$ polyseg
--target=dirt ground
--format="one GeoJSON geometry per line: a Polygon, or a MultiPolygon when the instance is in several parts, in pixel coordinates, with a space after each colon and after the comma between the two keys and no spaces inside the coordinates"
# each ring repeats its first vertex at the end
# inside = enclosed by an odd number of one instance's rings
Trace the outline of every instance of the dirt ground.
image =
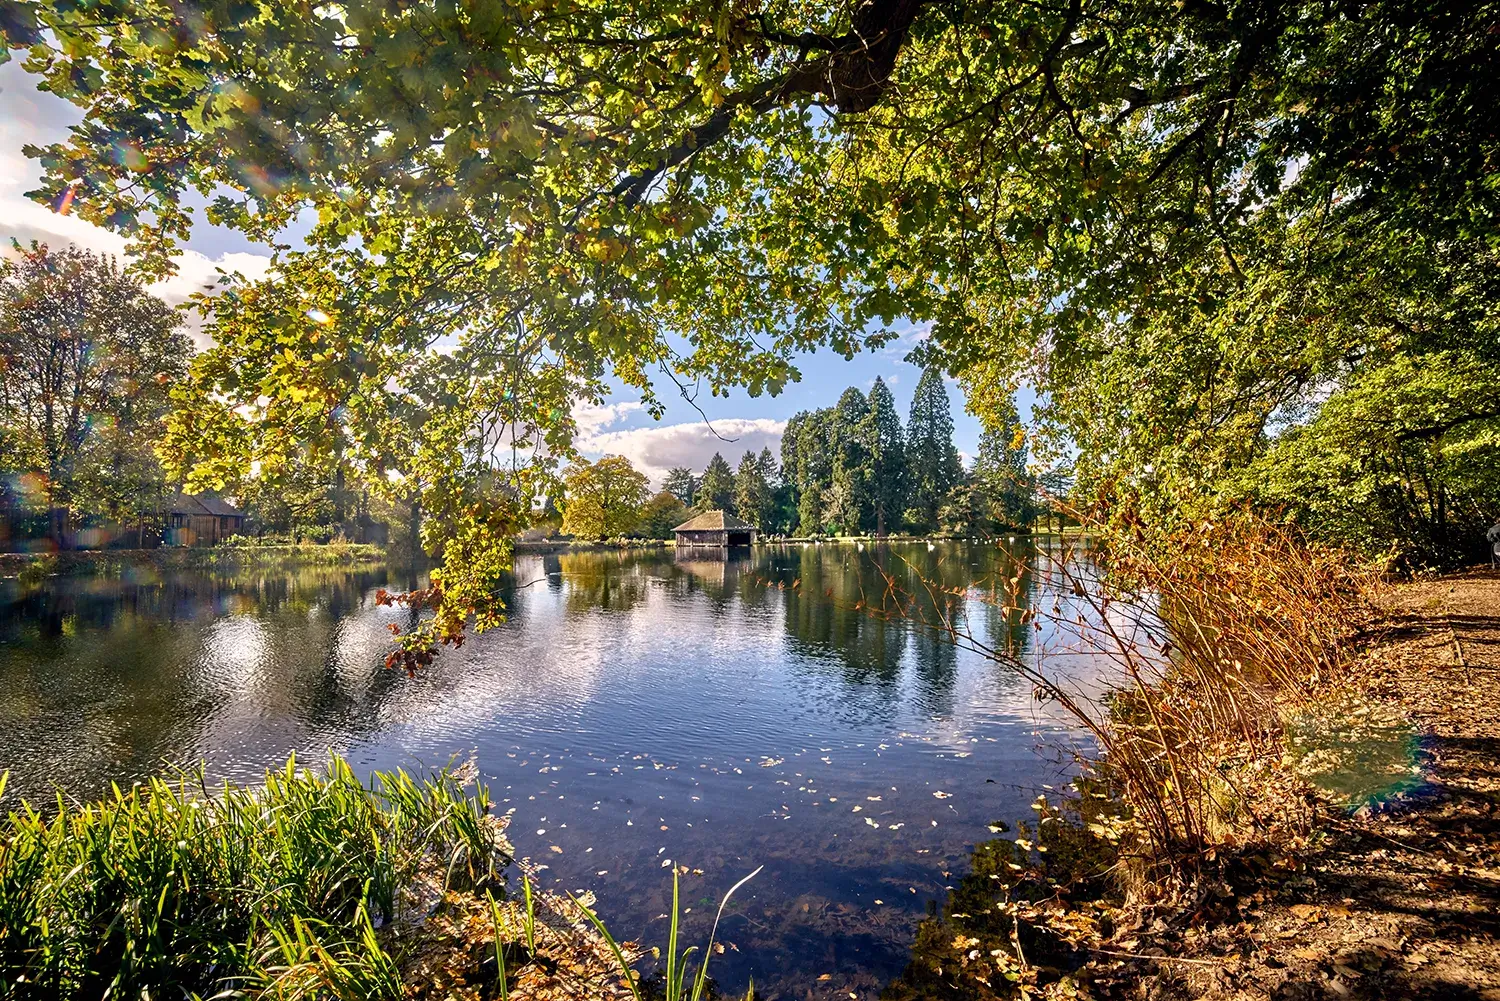
{"type": "Polygon", "coordinates": [[[1126,994],[1144,998],[1309,1001],[1316,999],[1430,999],[1434,1001],[1500,1001],[1500,573],[1479,571],[1396,586],[1383,598],[1391,617],[1357,668],[1354,697],[1370,712],[1410,720],[1410,765],[1405,785],[1349,814],[1333,811],[1326,830],[1286,879],[1265,881],[1238,906],[1238,919],[1206,930],[1160,921],[1140,935],[1137,950],[1159,953],[1153,960],[1121,960],[1114,974],[1132,982],[1126,994]]]}

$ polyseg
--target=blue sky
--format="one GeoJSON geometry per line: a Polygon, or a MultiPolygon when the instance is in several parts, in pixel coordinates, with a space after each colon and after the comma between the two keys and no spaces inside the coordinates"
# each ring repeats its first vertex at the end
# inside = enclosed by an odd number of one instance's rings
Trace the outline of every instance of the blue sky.
{"type": "MultiPolygon", "coordinates": [[[[884,348],[846,360],[830,352],[803,355],[796,361],[803,379],[778,396],[753,398],[741,391],[715,398],[702,391],[696,399],[702,415],[667,383],[660,391],[668,410],[660,422],[652,421],[634,396],[616,394],[600,406],[582,406],[577,410],[584,454],[624,453],[658,483],[666,468],[678,464],[700,469],[717,450],[734,464],[746,449],[758,451],[769,445],[778,455],[781,426],[796,411],[832,405],[849,385],[866,391],[878,375],[888,383],[904,418],[921,371],[904,358],[918,340],[922,331],[898,322],[901,337],[884,348]]],[[[63,217],[23,197],[39,178],[39,168],[21,153],[23,144],[62,141],[79,114],[69,103],[35,89],[35,82],[13,61],[0,67],[0,247],[7,251],[12,237],[24,243],[37,239],[55,246],[69,242],[107,253],[121,254],[124,240],[71,216],[63,217]]],[[[236,232],[211,226],[200,219],[180,264],[179,276],[153,289],[170,302],[179,303],[214,277],[217,266],[254,276],[264,272],[268,251],[236,232]]],[[[976,453],[979,424],[963,410],[961,390],[949,381],[958,448],[967,457],[976,453]]]]}

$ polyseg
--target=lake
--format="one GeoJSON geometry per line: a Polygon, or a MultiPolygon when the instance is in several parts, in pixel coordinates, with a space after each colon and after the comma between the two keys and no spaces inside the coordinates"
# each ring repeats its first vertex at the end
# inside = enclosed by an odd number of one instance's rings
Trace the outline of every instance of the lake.
{"type": "Polygon", "coordinates": [[[982,544],[764,546],[729,559],[648,551],[521,556],[505,591],[509,621],[447,653],[416,679],[382,669],[391,623],[409,624],[410,611],[376,606],[375,590],[419,585],[420,574],[388,568],[259,570],[55,578],[34,589],[0,581],[0,768],[11,772],[6,798],[93,797],[168,764],[206,763],[210,777],[253,781],[292,752],[315,766],[331,747],[360,767],[427,769],[473,755],[501,810],[515,810],[509,836],[545,885],[594,891],[600,913],[620,937],[664,945],[673,865],[691,868],[683,883],[687,942],[703,941],[722,893],[759,865],[765,869],[738,893],[719,931],[728,951],[713,958],[713,976],[727,990],[742,990],[753,976],[759,997],[872,997],[905,967],[917,925],[964,873],[974,844],[992,837],[992,822],[1025,820],[1038,793],[1069,780],[1069,732],[1004,665],[956,648],[926,626],[871,614],[891,578],[926,594],[923,580],[949,588],[923,601],[968,626],[981,641],[1034,656],[1048,638],[983,600],[988,578],[1020,577],[1025,601],[1054,600],[1023,543],[1016,558],[982,544]]]}

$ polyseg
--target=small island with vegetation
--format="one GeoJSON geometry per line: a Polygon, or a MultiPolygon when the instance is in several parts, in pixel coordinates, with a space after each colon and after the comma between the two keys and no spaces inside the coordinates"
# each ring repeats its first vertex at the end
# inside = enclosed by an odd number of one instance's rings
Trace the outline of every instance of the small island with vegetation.
{"type": "Polygon", "coordinates": [[[0,180],[0,999],[103,998],[998,1001],[1500,1000],[1500,13],[1487,4],[877,0],[843,3],[356,2],[0,0],[0,120],[12,176],[0,180]]]}

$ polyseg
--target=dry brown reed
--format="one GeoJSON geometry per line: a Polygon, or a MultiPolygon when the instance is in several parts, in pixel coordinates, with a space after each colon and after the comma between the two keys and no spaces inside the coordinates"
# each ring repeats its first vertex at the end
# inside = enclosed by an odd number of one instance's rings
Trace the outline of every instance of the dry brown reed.
{"type": "Polygon", "coordinates": [[[1133,810],[1134,824],[1150,860],[1180,866],[1185,858],[1213,854],[1219,847],[1274,835],[1279,827],[1304,831],[1311,818],[1298,781],[1283,769],[1285,713],[1344,675],[1354,636],[1374,618],[1369,596],[1375,581],[1342,552],[1312,545],[1286,527],[1247,515],[1196,526],[1154,546],[1135,539],[1111,539],[1092,581],[1073,583],[1091,612],[1079,633],[1129,680],[1112,696],[1101,770],[1133,810]],[[1128,607],[1127,615],[1109,615],[1111,605],[1128,607]]]}
{"type": "Polygon", "coordinates": [[[1094,750],[1080,763],[1115,799],[1121,823],[1095,825],[1119,846],[1120,872],[1130,890],[1162,885],[1164,876],[1187,877],[1226,848],[1306,833],[1312,820],[1306,787],[1284,766],[1283,718],[1345,673],[1353,638],[1375,618],[1370,596],[1376,581],[1344,553],[1310,544],[1292,529],[1244,514],[1160,538],[1115,533],[1038,552],[1031,559],[1036,588],[1025,570],[963,590],[963,597],[992,604],[1054,648],[1028,656],[1009,640],[998,647],[975,634],[953,600],[956,589],[923,582],[927,595],[912,594],[887,575],[888,591],[869,611],[921,621],[958,645],[1003,663],[1031,683],[1037,700],[1054,704],[1093,740],[1094,750]],[[1087,688],[1052,668],[1060,660],[1077,664],[1081,656],[1109,682],[1087,688]]]}

